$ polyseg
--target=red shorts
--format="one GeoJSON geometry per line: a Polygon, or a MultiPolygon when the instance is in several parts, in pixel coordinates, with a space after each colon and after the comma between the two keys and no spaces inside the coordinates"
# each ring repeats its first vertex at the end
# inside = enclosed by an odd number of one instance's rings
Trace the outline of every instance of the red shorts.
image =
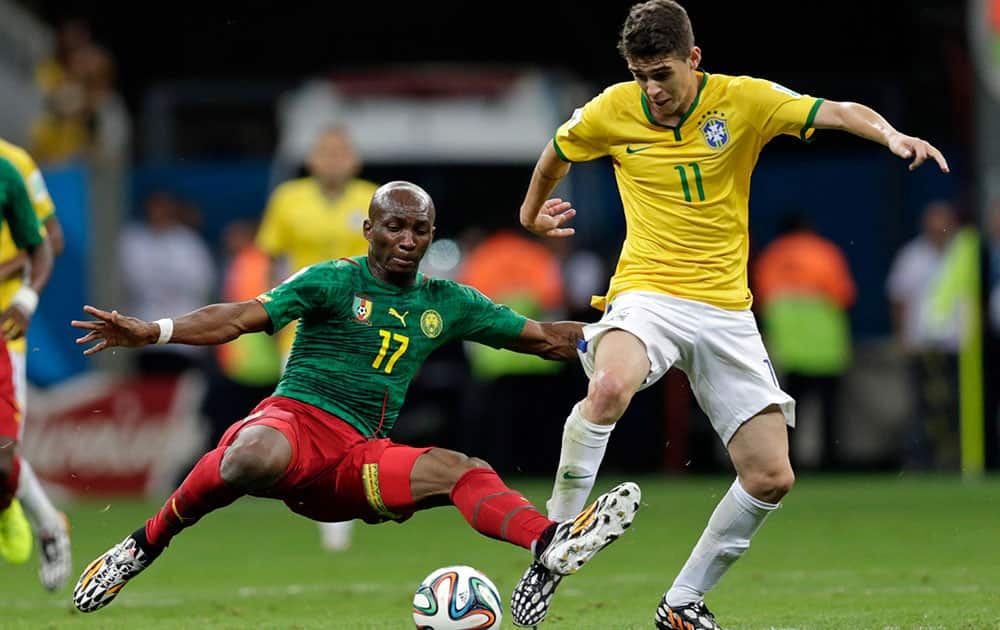
{"type": "Polygon", "coordinates": [[[283,500],[292,511],[317,521],[332,522],[359,518],[369,523],[406,520],[416,511],[410,487],[411,470],[417,458],[432,447],[417,448],[396,444],[387,438],[368,440],[351,425],[337,417],[312,405],[283,396],[273,396],[263,400],[247,417],[231,426],[220,440],[219,446],[230,446],[241,430],[251,425],[265,425],[280,431],[288,440],[292,448],[291,464],[284,475],[272,488],[253,495],[283,500]]]}
{"type": "Polygon", "coordinates": [[[7,347],[4,339],[0,336],[0,441],[6,439],[15,441],[18,439],[21,419],[15,392],[13,369],[7,347]]]}

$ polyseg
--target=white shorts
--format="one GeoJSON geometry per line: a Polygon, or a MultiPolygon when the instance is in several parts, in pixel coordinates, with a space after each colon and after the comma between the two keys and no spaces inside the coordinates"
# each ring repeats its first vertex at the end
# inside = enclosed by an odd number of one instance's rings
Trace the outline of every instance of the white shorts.
{"type": "Polygon", "coordinates": [[[620,329],[631,333],[644,343],[651,371],[640,389],[645,389],[661,378],[674,364],[687,375],[696,399],[726,446],[740,425],[770,405],[779,405],[789,427],[795,426],[795,401],[780,388],[751,310],[723,310],[704,303],[652,292],[631,291],[617,295],[600,321],[583,327],[585,343],[581,343],[579,352],[582,364],[588,376],[593,373],[595,352],[602,335],[609,330],[620,329]]]}

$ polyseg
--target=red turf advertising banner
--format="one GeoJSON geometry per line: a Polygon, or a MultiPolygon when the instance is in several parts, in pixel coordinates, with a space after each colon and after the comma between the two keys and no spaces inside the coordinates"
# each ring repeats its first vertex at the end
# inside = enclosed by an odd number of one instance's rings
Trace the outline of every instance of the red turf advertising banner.
{"type": "Polygon", "coordinates": [[[202,450],[205,431],[197,415],[206,388],[201,376],[132,377],[98,374],[85,376],[49,389],[32,391],[29,397],[27,417],[22,436],[22,452],[42,479],[76,495],[95,495],[122,494],[160,496],[171,490],[178,477],[202,450]]]}

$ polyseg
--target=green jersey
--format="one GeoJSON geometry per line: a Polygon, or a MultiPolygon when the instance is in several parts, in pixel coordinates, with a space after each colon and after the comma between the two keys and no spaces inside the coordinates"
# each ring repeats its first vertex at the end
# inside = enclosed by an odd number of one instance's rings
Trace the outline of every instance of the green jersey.
{"type": "Polygon", "coordinates": [[[16,167],[6,159],[0,157],[0,217],[0,222],[7,221],[14,242],[18,249],[24,249],[37,246],[42,243],[43,237],[40,231],[39,224],[25,183],[16,167]]]}
{"type": "Polygon", "coordinates": [[[258,298],[270,317],[272,333],[298,318],[295,342],[275,395],[286,396],[314,405],[345,420],[366,436],[383,437],[392,429],[414,375],[432,351],[448,342],[464,339],[499,347],[519,336],[527,319],[505,306],[495,304],[477,290],[453,281],[431,278],[418,273],[414,285],[404,288],[375,279],[368,267],[366,256],[324,262],[309,266],[258,298]]]}

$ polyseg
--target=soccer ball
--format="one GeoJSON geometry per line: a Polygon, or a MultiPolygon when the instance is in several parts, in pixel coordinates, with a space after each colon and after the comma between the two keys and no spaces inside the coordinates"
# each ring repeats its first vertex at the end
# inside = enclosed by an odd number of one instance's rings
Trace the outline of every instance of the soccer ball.
{"type": "Polygon", "coordinates": [[[500,594],[493,582],[481,572],[469,566],[448,566],[436,570],[426,577],[416,590],[412,606],[413,618],[418,630],[484,630],[500,627],[502,619],[502,606],[500,594]]]}

